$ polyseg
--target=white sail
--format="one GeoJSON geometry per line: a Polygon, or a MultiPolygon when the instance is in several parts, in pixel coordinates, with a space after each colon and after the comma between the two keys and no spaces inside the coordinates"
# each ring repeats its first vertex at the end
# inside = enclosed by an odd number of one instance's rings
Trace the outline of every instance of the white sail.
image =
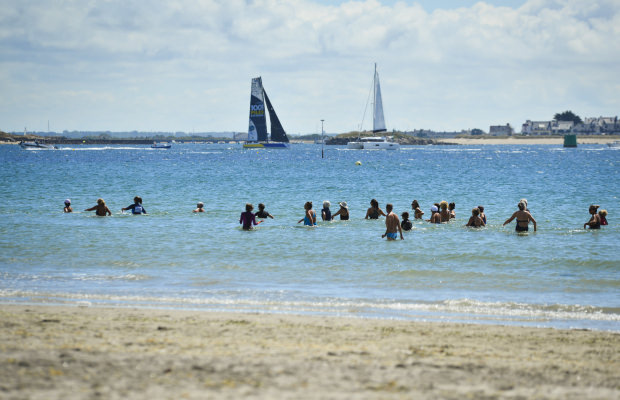
{"type": "Polygon", "coordinates": [[[373,121],[373,132],[381,132],[386,131],[383,109],[382,101],[381,92],[378,73],[376,69],[376,64],[375,64],[374,87],[374,98],[373,121]]]}

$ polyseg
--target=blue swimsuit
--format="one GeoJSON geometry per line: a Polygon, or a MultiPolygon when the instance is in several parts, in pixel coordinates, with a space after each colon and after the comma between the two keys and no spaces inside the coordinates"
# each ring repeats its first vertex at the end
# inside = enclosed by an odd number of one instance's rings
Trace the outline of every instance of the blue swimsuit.
{"type": "MultiPolygon", "coordinates": [[[[304,225],[309,226],[317,225],[316,224],[316,222],[312,223],[309,219],[307,215],[304,218],[304,225]]],[[[314,220],[316,220],[316,214],[314,211],[312,214],[314,220]]]]}

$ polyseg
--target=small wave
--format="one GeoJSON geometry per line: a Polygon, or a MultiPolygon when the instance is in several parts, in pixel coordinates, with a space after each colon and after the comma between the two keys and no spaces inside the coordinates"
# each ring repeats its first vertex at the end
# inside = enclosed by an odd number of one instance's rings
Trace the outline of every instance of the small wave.
{"type": "Polygon", "coordinates": [[[76,274],[72,276],[74,280],[83,281],[143,281],[151,279],[151,277],[147,275],[137,274],[111,275],[103,275],[81,274],[76,274]]]}
{"type": "Polygon", "coordinates": [[[50,304],[78,304],[86,302],[92,305],[122,307],[168,308],[213,311],[279,313],[313,315],[324,315],[408,320],[435,320],[456,322],[506,324],[580,328],[620,331],[620,308],[556,304],[549,305],[503,302],[486,302],[469,299],[448,300],[437,302],[377,301],[358,299],[323,298],[315,301],[305,300],[281,300],[282,293],[276,294],[277,299],[254,299],[240,298],[234,295],[226,296],[219,295],[211,297],[185,297],[95,294],[75,293],[44,293],[33,291],[4,290],[0,290],[0,302],[50,304]]]}

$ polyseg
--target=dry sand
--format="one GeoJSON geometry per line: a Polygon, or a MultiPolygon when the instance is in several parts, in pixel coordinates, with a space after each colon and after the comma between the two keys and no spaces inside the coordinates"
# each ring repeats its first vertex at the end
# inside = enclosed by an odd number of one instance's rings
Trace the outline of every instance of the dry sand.
{"type": "Polygon", "coordinates": [[[265,398],[314,399],[335,398],[496,399],[620,399],[620,334],[605,332],[340,318],[157,310],[1,305],[0,310],[0,399],[144,399],[265,398]]]}
{"type": "MultiPolygon", "coordinates": [[[[491,137],[469,138],[456,138],[436,139],[438,142],[460,144],[458,145],[508,145],[513,144],[530,145],[534,144],[545,145],[563,145],[564,141],[563,137],[546,137],[542,136],[536,137],[491,137]]],[[[620,139],[618,136],[590,136],[588,137],[578,136],[577,139],[578,144],[606,144],[620,139]]]]}

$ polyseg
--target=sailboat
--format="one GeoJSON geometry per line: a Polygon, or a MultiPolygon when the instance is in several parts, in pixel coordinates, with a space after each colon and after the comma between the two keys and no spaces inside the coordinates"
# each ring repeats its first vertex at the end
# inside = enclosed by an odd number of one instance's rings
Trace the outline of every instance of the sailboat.
{"type": "Polygon", "coordinates": [[[248,138],[247,142],[242,146],[245,148],[289,148],[289,140],[276,114],[272,104],[262,84],[262,77],[252,78],[251,93],[250,112],[249,119],[248,138]],[[269,114],[271,129],[271,141],[269,141],[267,129],[265,110],[265,103],[269,114]]]}
{"type": "MultiPolygon", "coordinates": [[[[374,67],[373,88],[373,133],[385,132],[386,130],[379,79],[376,62],[374,67]]],[[[355,141],[351,141],[347,143],[347,149],[360,149],[369,150],[373,149],[392,150],[399,149],[399,144],[394,142],[388,142],[385,136],[375,136],[371,137],[367,137],[359,138],[355,141]]]]}

